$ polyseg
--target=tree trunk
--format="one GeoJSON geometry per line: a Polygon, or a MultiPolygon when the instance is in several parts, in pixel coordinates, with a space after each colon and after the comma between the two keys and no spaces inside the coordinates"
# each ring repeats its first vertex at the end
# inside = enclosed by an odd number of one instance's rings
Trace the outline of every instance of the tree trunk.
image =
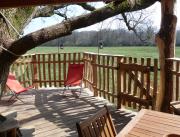
{"type": "Polygon", "coordinates": [[[160,94],[158,102],[159,104],[159,109],[164,112],[169,112],[170,103],[172,99],[172,77],[169,71],[173,66],[171,65],[173,64],[167,64],[166,59],[169,58],[173,58],[174,56],[175,43],[176,29],[177,18],[174,14],[174,6],[175,0],[162,0],[161,2],[162,16],[161,23],[161,27],[159,32],[156,36],[156,42],[158,46],[159,50],[159,56],[161,72],[160,73],[160,94]]]}

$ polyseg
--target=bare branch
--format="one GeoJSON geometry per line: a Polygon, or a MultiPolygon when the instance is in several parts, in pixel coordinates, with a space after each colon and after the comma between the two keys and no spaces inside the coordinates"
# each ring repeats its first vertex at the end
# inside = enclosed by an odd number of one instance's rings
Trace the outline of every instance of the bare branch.
{"type": "Polygon", "coordinates": [[[146,43],[147,41],[148,39],[149,41],[149,35],[146,36],[144,32],[144,28],[137,27],[139,26],[143,24],[143,25],[147,26],[147,30],[149,27],[148,25],[145,21],[148,16],[148,15],[144,17],[143,15],[145,14],[141,11],[141,12],[138,19],[136,18],[138,17],[134,18],[135,17],[131,14],[132,13],[128,14],[130,16],[128,19],[127,14],[124,13],[122,13],[122,16],[127,27],[129,31],[133,31],[136,36],[138,37],[141,42],[146,43]]]}

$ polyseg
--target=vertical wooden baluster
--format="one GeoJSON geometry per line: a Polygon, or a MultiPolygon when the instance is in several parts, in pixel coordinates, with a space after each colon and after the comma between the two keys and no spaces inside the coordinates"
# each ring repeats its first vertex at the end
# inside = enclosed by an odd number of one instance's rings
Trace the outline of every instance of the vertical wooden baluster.
{"type": "Polygon", "coordinates": [[[64,72],[64,84],[65,86],[66,76],[66,71],[67,63],[66,65],[67,60],[66,62],[66,55],[68,54],[64,53],[64,64],[63,68],[64,72]]]}
{"type": "Polygon", "coordinates": [[[105,56],[103,54],[103,63],[102,61],[103,65],[102,63],[103,67],[103,96],[105,100],[106,98],[106,88],[105,90],[106,81],[105,68],[105,56]]]}
{"type": "Polygon", "coordinates": [[[35,55],[33,55],[33,87],[35,87],[35,89],[39,89],[38,88],[37,78],[38,80],[37,72],[37,68],[38,70],[37,65],[37,56],[35,55]]]}
{"type": "Polygon", "coordinates": [[[110,100],[110,92],[109,88],[110,80],[109,76],[110,74],[109,75],[110,70],[109,72],[110,68],[109,70],[110,65],[109,64],[110,57],[111,56],[107,55],[107,81],[106,85],[107,89],[106,89],[108,97],[109,102],[110,100]]]}
{"type": "MultiPolygon", "coordinates": [[[[114,68],[112,68],[112,103],[114,103],[115,89],[115,78],[114,74],[115,74],[114,72],[114,68]]],[[[115,57],[113,57],[112,60],[111,64],[112,66],[113,67],[114,67],[114,63],[115,57]]]]}
{"type": "Polygon", "coordinates": [[[117,68],[118,66],[117,75],[117,107],[118,109],[121,108],[122,96],[121,91],[122,93],[121,88],[121,75],[122,73],[121,64],[120,60],[121,61],[119,57],[117,59],[117,65],[118,63],[117,68]]]}
{"type": "Polygon", "coordinates": [[[76,53],[73,53],[73,64],[77,63],[78,60],[76,58],[76,53]]]}
{"type": "MultiPolygon", "coordinates": [[[[128,82],[127,75],[128,75],[127,71],[123,71],[122,73],[123,77],[122,83],[123,81],[122,85],[123,83],[123,88],[122,92],[126,94],[127,92],[127,86],[128,82]]],[[[125,98],[122,98],[122,104],[125,105],[126,103],[126,102],[125,98]]],[[[123,59],[123,63],[127,63],[127,59],[125,56],[123,59]]]]}
{"type": "MultiPolygon", "coordinates": [[[[140,94],[139,98],[142,99],[143,99],[143,95],[144,81],[144,75],[145,77],[144,72],[141,72],[140,76],[141,74],[140,78],[141,77],[142,90],[140,87],[140,93],[138,94],[140,94]]],[[[141,58],[141,66],[144,66],[144,58],[141,58]]],[[[139,104],[139,110],[143,107],[141,106],[143,105],[139,104]]]]}
{"type": "MultiPolygon", "coordinates": [[[[134,71],[135,79],[134,78],[134,83],[133,96],[137,96],[137,85],[138,75],[138,71],[134,71]]],[[[137,58],[134,58],[134,64],[137,64],[137,58]]],[[[134,101],[133,106],[133,108],[136,109],[136,103],[134,101]]]]}
{"type": "Polygon", "coordinates": [[[58,77],[59,83],[59,87],[61,87],[61,55],[62,54],[58,53],[58,77]]]}
{"type": "MultiPolygon", "coordinates": [[[[148,100],[150,100],[149,95],[150,97],[150,73],[151,75],[150,71],[149,71],[146,76],[146,92],[147,90],[146,96],[148,100]]],[[[147,67],[149,67],[150,69],[151,63],[151,58],[147,58],[147,67]]],[[[149,108],[149,105],[147,105],[146,108],[149,108]]]]}
{"type": "Polygon", "coordinates": [[[49,87],[52,87],[52,83],[51,80],[52,82],[51,75],[51,54],[48,54],[48,69],[49,83],[49,87]]]}
{"type": "MultiPolygon", "coordinates": [[[[179,82],[179,77],[180,76],[176,75],[176,85],[175,83],[176,87],[176,100],[179,100],[180,99],[179,96],[179,91],[180,93],[179,89],[180,84],[179,86],[180,83],[179,82]]],[[[180,62],[176,61],[176,73],[179,73],[180,69],[179,70],[180,64],[180,62]]]]}
{"type": "Polygon", "coordinates": [[[54,87],[57,87],[56,81],[57,83],[56,76],[56,54],[53,54],[53,69],[54,75],[53,73],[54,77],[53,75],[54,79],[54,87]]]}
{"type": "Polygon", "coordinates": [[[27,65],[26,71],[28,83],[28,86],[32,86],[30,82],[30,74],[28,73],[31,73],[30,66],[30,61],[31,63],[30,58],[31,60],[31,55],[28,55],[27,58],[28,60],[26,65],[27,65]]]}
{"type": "MultiPolygon", "coordinates": [[[[98,74],[99,72],[99,95],[102,96],[101,87],[102,83],[101,78],[102,80],[101,75],[101,68],[102,67],[98,66],[99,70],[98,74]]],[[[98,63],[100,66],[101,62],[101,55],[98,55],[98,63]]]]}
{"type": "Polygon", "coordinates": [[[153,104],[152,109],[155,110],[157,96],[157,92],[158,78],[158,60],[156,59],[154,59],[154,67],[153,71],[154,75],[153,90],[153,102],[152,106],[153,104]]]}
{"type": "Polygon", "coordinates": [[[38,67],[39,79],[39,86],[42,87],[41,72],[41,56],[42,55],[38,54],[38,67]]]}
{"type": "Polygon", "coordinates": [[[97,72],[96,59],[96,55],[93,55],[92,63],[93,71],[93,84],[94,96],[98,96],[97,87],[97,72]]]}
{"type": "Polygon", "coordinates": [[[87,63],[86,58],[87,60],[86,55],[87,57],[86,53],[83,53],[84,65],[84,73],[83,78],[84,76],[83,80],[84,78],[84,85],[87,89],[87,80],[86,82],[87,78],[87,63]]]}
{"type": "Polygon", "coordinates": [[[22,61],[21,65],[22,73],[21,72],[23,86],[26,87],[27,87],[26,84],[26,77],[25,79],[26,73],[25,75],[26,71],[26,56],[23,56],[21,57],[22,59],[21,63],[22,61]]]}
{"type": "Polygon", "coordinates": [[[45,54],[42,55],[43,71],[43,75],[44,85],[46,88],[47,86],[46,80],[47,82],[46,77],[46,69],[45,65],[46,67],[45,54]]]}
{"type": "MultiPolygon", "coordinates": [[[[132,78],[130,77],[130,73],[131,73],[133,72],[128,70],[129,75],[128,80],[128,94],[131,94],[132,93],[131,89],[132,83],[132,78]]],[[[132,57],[129,57],[129,64],[132,64],[132,57]]],[[[128,101],[128,107],[131,107],[131,101],[128,101]]]]}

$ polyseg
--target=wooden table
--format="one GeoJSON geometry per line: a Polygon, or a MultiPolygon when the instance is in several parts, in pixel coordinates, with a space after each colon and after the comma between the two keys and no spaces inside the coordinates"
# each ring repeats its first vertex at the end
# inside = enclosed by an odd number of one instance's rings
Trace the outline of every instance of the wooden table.
{"type": "Polygon", "coordinates": [[[150,110],[142,109],[133,119],[133,120],[129,122],[117,136],[118,137],[147,137],[151,136],[158,137],[162,137],[165,135],[173,133],[176,134],[180,134],[180,116],[164,113],[150,110]]]}

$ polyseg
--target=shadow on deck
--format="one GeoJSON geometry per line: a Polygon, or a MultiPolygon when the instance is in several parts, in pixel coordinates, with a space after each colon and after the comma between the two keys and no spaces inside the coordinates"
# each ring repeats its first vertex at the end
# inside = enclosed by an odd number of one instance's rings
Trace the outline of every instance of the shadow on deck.
{"type": "Polygon", "coordinates": [[[119,132],[132,118],[136,114],[129,112],[115,109],[115,107],[106,100],[101,99],[93,96],[90,91],[84,90],[79,98],[70,93],[65,96],[61,94],[63,90],[51,89],[41,89],[37,91],[29,91],[19,96],[25,103],[18,101],[12,103],[8,103],[5,96],[0,102],[0,113],[8,111],[17,111],[18,114],[17,119],[20,121],[21,129],[25,137],[30,137],[34,136],[39,137],[45,137],[49,136],[58,137],[77,137],[76,127],[75,123],[85,119],[89,117],[98,111],[102,107],[107,104],[111,113],[117,132],[119,132]]]}

